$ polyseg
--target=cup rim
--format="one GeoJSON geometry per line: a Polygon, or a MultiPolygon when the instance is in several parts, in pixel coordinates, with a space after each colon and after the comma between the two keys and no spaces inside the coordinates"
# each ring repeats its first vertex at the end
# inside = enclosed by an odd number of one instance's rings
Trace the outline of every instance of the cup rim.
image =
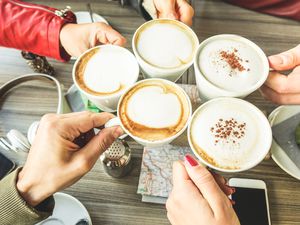
{"type": "Polygon", "coordinates": [[[110,95],[106,95],[100,96],[94,95],[83,90],[77,82],[75,74],[76,74],[76,71],[77,65],[81,58],[89,52],[97,48],[114,48],[119,49],[128,53],[132,59],[136,72],[135,82],[138,80],[140,70],[139,69],[139,65],[133,53],[127,49],[123,47],[115,45],[109,44],[105,44],[103,45],[99,45],[89,49],[82,53],[76,60],[73,66],[72,70],[72,74],[73,82],[78,90],[83,93],[87,96],[91,98],[98,99],[109,99],[121,96],[123,94],[124,94],[128,87],[126,87],[122,90],[118,92],[114,93],[110,95]]]}
{"type": "Polygon", "coordinates": [[[188,126],[189,125],[192,114],[192,105],[190,99],[188,95],[184,90],[184,89],[177,84],[168,80],[160,78],[147,78],[149,79],[144,79],[137,82],[130,86],[121,97],[119,100],[117,108],[117,117],[120,118],[119,110],[121,103],[125,95],[133,88],[141,83],[149,81],[158,81],[167,83],[177,88],[182,91],[182,92],[185,96],[188,103],[189,109],[189,115],[185,124],[180,131],[173,135],[165,139],[153,141],[149,141],[149,140],[138,137],[134,135],[129,131],[125,127],[120,119],[120,125],[125,132],[126,133],[131,137],[139,142],[148,144],[152,144],[157,145],[164,144],[170,142],[179,136],[185,131],[188,126]]]}
{"type": "Polygon", "coordinates": [[[234,34],[219,34],[210,37],[201,42],[198,47],[194,58],[194,65],[196,70],[198,70],[199,74],[195,73],[195,76],[199,76],[199,75],[210,85],[222,93],[227,96],[234,97],[244,96],[249,94],[253,92],[263,85],[263,84],[267,79],[269,72],[270,66],[269,68],[269,63],[267,57],[263,51],[257,44],[250,40],[242,36],[234,34]],[[242,91],[234,91],[223,89],[209,81],[202,73],[200,69],[199,62],[199,60],[198,60],[200,52],[205,45],[209,42],[215,39],[228,38],[230,37],[233,38],[237,38],[250,45],[257,53],[261,58],[263,62],[263,66],[265,71],[262,74],[261,78],[253,85],[249,88],[242,91]]]}
{"type": "Polygon", "coordinates": [[[191,66],[194,62],[195,57],[197,52],[197,49],[199,45],[199,41],[198,37],[193,29],[187,25],[180,21],[172,19],[164,18],[157,18],[159,19],[154,19],[146,22],[139,26],[135,32],[132,39],[132,48],[135,55],[138,60],[140,60],[148,66],[160,72],[168,70],[170,73],[177,71],[182,70],[191,66]],[[136,43],[136,37],[139,31],[149,24],[151,23],[155,23],[158,21],[171,21],[176,24],[182,26],[188,30],[191,34],[195,42],[195,49],[193,53],[193,55],[190,61],[191,62],[189,62],[178,67],[172,68],[166,68],[155,66],[149,63],[142,58],[144,57],[141,57],[138,51],[137,52],[135,41],[136,43]]]}
{"type": "Polygon", "coordinates": [[[219,97],[210,100],[204,103],[197,108],[194,112],[191,118],[189,123],[187,132],[188,142],[190,147],[197,158],[204,164],[209,167],[218,171],[229,173],[232,173],[245,171],[250,169],[256,166],[263,160],[270,150],[272,142],[272,132],[271,127],[268,120],[262,111],[250,102],[238,98],[230,97],[219,97]],[[239,168],[240,169],[227,169],[215,166],[210,163],[201,157],[200,155],[194,147],[191,140],[191,128],[193,121],[195,117],[201,109],[202,109],[213,102],[217,102],[218,101],[234,101],[238,103],[238,104],[242,104],[246,105],[256,112],[259,116],[259,121],[262,121],[263,126],[264,130],[264,134],[266,137],[266,148],[261,152],[260,157],[254,158],[256,159],[252,161],[253,162],[248,164],[248,166],[239,168]]]}

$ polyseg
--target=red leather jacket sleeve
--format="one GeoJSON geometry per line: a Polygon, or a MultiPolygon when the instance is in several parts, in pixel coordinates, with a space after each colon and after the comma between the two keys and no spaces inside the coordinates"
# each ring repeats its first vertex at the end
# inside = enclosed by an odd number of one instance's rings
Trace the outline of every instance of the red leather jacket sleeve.
{"type": "Polygon", "coordinates": [[[264,13],[270,14],[276,16],[284,17],[296,20],[300,20],[300,1],[298,0],[224,0],[227,2],[243,7],[257,11],[264,13]]]}
{"type": "Polygon", "coordinates": [[[0,46],[18,49],[53,58],[62,61],[67,61],[71,58],[62,47],[60,43],[60,29],[67,23],[76,23],[76,16],[70,11],[66,11],[58,10],[53,8],[24,2],[16,0],[0,0],[0,46]]]}

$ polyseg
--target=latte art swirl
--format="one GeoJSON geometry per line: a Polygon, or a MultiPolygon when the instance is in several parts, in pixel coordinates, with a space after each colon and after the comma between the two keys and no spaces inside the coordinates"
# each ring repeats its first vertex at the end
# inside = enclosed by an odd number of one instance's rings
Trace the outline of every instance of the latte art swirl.
{"type": "Polygon", "coordinates": [[[125,94],[120,104],[119,109],[120,118],[122,123],[127,130],[135,136],[151,141],[161,140],[172,136],[181,131],[186,124],[190,114],[189,105],[188,101],[182,90],[178,89],[164,81],[151,80],[140,83],[125,94]]]}
{"type": "Polygon", "coordinates": [[[133,63],[133,56],[125,50],[120,48],[115,48],[108,46],[104,47],[100,46],[100,47],[92,49],[80,58],[76,68],[76,79],[79,85],[82,89],[88,93],[96,96],[100,96],[111,95],[119,92],[125,89],[126,87],[135,82],[136,67],[133,63]]]}

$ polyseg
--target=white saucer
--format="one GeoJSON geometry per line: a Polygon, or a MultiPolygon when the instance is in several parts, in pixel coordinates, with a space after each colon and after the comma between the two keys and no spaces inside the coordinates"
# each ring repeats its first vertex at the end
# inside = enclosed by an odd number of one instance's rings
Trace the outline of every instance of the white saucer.
{"type": "Polygon", "coordinates": [[[80,220],[84,218],[88,221],[90,225],[92,225],[91,219],[88,212],[81,202],[75,198],[70,195],[58,192],[54,194],[55,203],[55,207],[53,213],[54,214],[45,220],[35,225],[74,225],[80,220]]]}
{"type": "MultiPolygon", "coordinates": [[[[85,11],[77,11],[79,12],[75,12],[76,17],[77,19],[77,23],[79,24],[88,23],[92,23],[91,18],[89,12],[85,11]]],[[[93,13],[93,16],[94,22],[103,22],[107,24],[108,24],[107,20],[101,16],[95,13],[93,13]]]]}
{"type": "MultiPolygon", "coordinates": [[[[273,160],[277,163],[279,167],[292,176],[297,179],[300,180],[300,169],[294,164],[281,147],[277,144],[275,140],[273,138],[271,149],[271,156],[273,160]]],[[[277,108],[269,115],[268,119],[271,125],[272,126],[277,124],[294,115],[300,112],[300,106],[281,106],[277,108]]]]}

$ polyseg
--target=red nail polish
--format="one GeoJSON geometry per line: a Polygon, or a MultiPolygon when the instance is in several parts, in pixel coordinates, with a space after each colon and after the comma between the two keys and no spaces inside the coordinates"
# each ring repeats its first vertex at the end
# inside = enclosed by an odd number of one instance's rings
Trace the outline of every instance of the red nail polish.
{"type": "Polygon", "coordinates": [[[190,155],[186,154],[188,155],[185,155],[185,161],[188,162],[189,165],[193,167],[199,165],[197,161],[190,155]]]}

